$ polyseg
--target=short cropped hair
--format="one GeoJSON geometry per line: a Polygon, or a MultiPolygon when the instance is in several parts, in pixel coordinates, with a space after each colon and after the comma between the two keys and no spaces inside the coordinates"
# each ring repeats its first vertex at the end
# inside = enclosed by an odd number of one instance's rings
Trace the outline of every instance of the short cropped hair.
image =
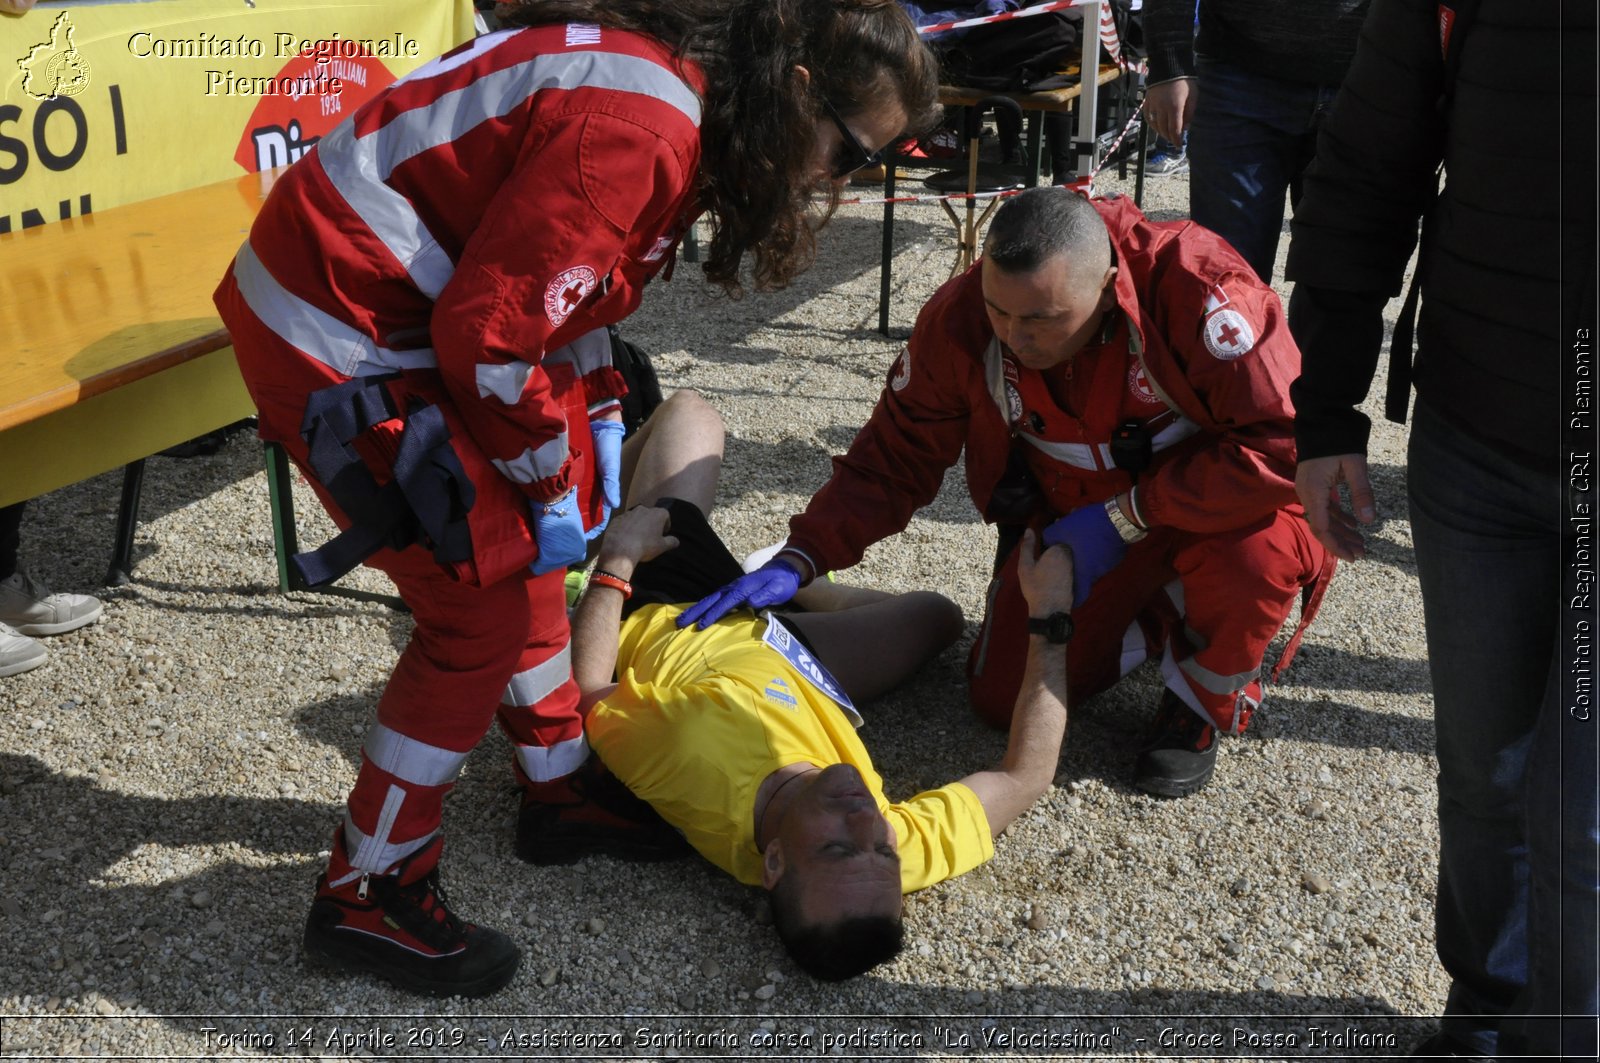
{"type": "Polygon", "coordinates": [[[804,923],[798,913],[798,888],[791,882],[793,875],[783,875],[769,892],[775,929],[790,955],[803,970],[819,980],[834,982],[847,980],[895,957],[903,946],[903,920],[894,916],[850,916],[828,923],[804,923]]]}
{"type": "Polygon", "coordinates": [[[1092,204],[1080,194],[1062,187],[1041,187],[1027,190],[1004,202],[996,213],[988,231],[984,246],[984,256],[1007,273],[1030,273],[1054,256],[1064,253],[1089,265],[1102,263],[1109,267],[1109,240],[1105,224],[1092,204]]]}

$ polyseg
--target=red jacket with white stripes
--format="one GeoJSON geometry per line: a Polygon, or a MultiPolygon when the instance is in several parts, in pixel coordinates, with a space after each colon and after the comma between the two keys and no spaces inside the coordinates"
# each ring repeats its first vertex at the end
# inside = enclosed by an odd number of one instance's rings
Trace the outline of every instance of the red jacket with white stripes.
{"type": "MultiPolygon", "coordinates": [[[[479,38],[416,70],[377,96],[324,138],[276,183],[231,271],[245,301],[266,326],[304,354],[347,377],[435,366],[476,443],[497,469],[533,499],[548,500],[564,495],[573,474],[566,419],[543,357],[636,310],[644,284],[665,264],[694,214],[703,74],[652,39],[581,23],[496,32],[479,38]]],[[[566,355],[583,383],[591,412],[597,412],[625,392],[606,345],[592,340],[566,355]]]]}
{"type": "Polygon", "coordinates": [[[998,519],[989,506],[1015,444],[1045,490],[1046,517],[1126,491],[1133,481],[1110,460],[1110,430],[1135,411],[1154,438],[1154,462],[1138,481],[1135,504],[1148,523],[1202,532],[1241,527],[1295,503],[1292,414],[1287,390],[1301,363],[1279,299],[1222,239],[1190,222],[1151,222],[1126,198],[1095,202],[1115,247],[1117,309],[1109,316],[1103,342],[1084,348],[1068,365],[1040,374],[1021,369],[1000,350],[982,302],[981,264],[943,286],[925,306],[870,419],[845,455],[834,459],[834,475],[790,526],[789,545],[811,558],[819,573],[857,564],[867,546],[904,528],[915,511],[934,499],[945,473],[963,453],[971,498],[987,520],[998,519]],[[1063,392],[1082,397],[1069,410],[1051,406],[1049,396],[1063,392]]]}

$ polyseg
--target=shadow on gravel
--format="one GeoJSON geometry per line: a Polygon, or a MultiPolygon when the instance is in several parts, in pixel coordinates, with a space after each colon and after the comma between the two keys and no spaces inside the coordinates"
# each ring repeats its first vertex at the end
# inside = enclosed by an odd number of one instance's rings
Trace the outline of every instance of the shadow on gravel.
{"type": "Polygon", "coordinates": [[[142,608],[192,615],[200,614],[245,616],[300,621],[318,621],[352,617],[370,617],[377,608],[390,618],[390,643],[398,650],[404,648],[411,631],[407,612],[386,602],[376,603],[312,591],[300,591],[284,594],[274,585],[251,583],[224,585],[205,585],[142,578],[136,573],[133,582],[123,591],[122,600],[136,600],[142,608]],[[142,589],[178,595],[215,595],[220,600],[235,597],[249,599],[248,604],[195,605],[189,602],[171,603],[146,597],[142,589]]]}
{"type": "Polygon", "coordinates": [[[1291,667],[1284,674],[1276,688],[1310,687],[1408,694],[1431,691],[1431,681],[1427,660],[1356,653],[1336,646],[1319,645],[1302,645],[1291,667]]]}
{"type": "MultiPolygon", "coordinates": [[[[91,989],[137,1007],[146,988],[163,987],[156,999],[169,1003],[183,998],[172,987],[191,983],[197,996],[213,996],[220,981],[234,987],[246,966],[286,961],[298,949],[299,924],[285,921],[284,912],[301,908],[317,869],[300,856],[327,835],[339,809],[289,796],[161,798],[115,792],[86,777],[57,774],[33,757],[0,753],[0,820],[7,836],[0,852],[4,884],[0,907],[8,924],[8,961],[0,967],[0,993],[32,996],[38,1011],[49,997],[73,998],[91,989]],[[187,876],[182,866],[212,863],[221,852],[222,862],[187,876]]],[[[237,759],[240,773],[251,770],[241,750],[217,750],[218,759],[237,759]]],[[[275,784],[276,774],[266,773],[259,785],[275,784]]]]}

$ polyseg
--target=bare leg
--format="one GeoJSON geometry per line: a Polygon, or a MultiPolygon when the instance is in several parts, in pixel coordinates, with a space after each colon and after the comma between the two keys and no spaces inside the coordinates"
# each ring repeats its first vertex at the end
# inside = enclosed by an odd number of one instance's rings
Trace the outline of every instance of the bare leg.
{"type": "Polygon", "coordinates": [[[837,584],[826,578],[818,578],[796,593],[793,603],[808,612],[832,612],[874,603],[895,597],[889,593],[868,588],[837,584]]]}
{"type": "Polygon", "coordinates": [[[880,597],[875,601],[830,611],[787,615],[784,620],[801,630],[826,668],[833,674],[853,700],[870,700],[897,686],[961,636],[965,621],[958,605],[936,593],[923,591],[890,596],[860,588],[837,588],[880,597]]]}
{"type": "Polygon", "coordinates": [[[621,478],[624,488],[624,506],[651,505],[660,497],[676,497],[692,503],[709,515],[716,493],[723,453],[725,429],[720,415],[697,393],[687,389],[674,392],[623,446],[621,478]]]}

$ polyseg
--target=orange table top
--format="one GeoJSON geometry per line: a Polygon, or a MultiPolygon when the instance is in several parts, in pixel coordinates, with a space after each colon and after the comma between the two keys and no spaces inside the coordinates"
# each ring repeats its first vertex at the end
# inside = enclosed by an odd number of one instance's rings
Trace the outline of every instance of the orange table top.
{"type": "Polygon", "coordinates": [[[227,345],[229,340],[212,303],[211,294],[251,226],[273,175],[255,174],[0,236],[0,431],[24,423],[227,345]]]}

